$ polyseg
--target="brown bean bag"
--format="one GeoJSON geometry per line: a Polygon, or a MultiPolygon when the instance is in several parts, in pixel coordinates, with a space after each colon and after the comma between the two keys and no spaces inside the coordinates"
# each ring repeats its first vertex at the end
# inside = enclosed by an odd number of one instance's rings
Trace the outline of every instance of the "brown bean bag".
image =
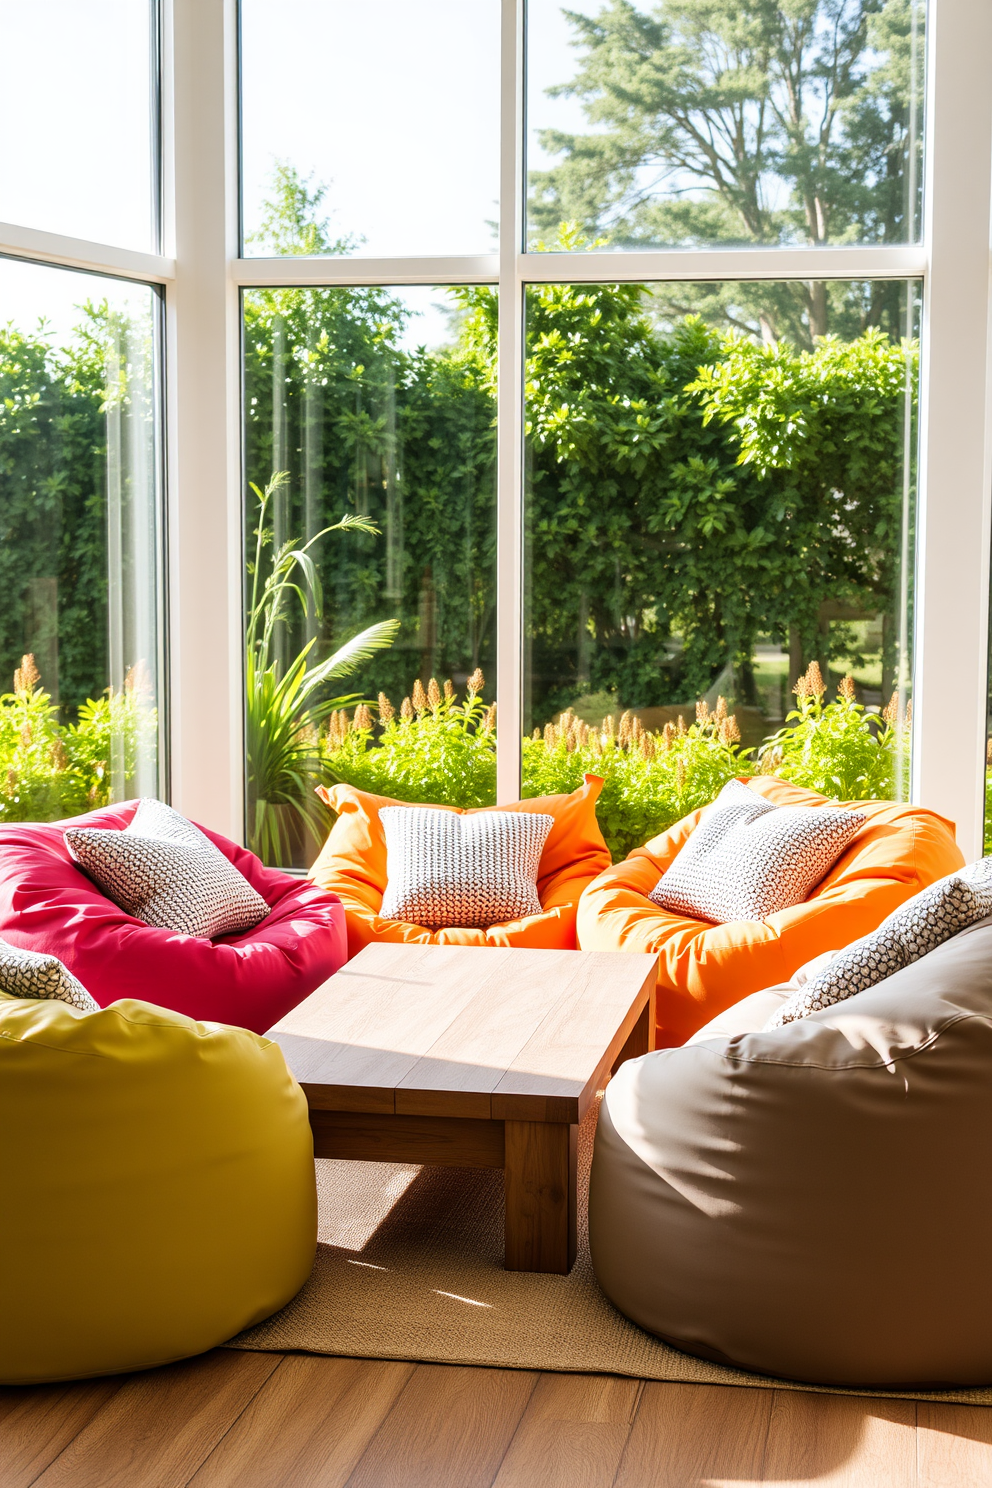
{"type": "Polygon", "coordinates": [[[682,1047],[653,1053],[623,1065],[607,1089],[600,1118],[591,1180],[590,1237],[595,1272],[606,1295],[637,1324],[689,1353],[771,1375],[838,1386],[935,1388],[992,1385],[992,921],[987,919],[866,992],[769,1033],[758,1031],[785,993],[757,992],[682,1047]]]}
{"type": "MultiPolygon", "coordinates": [[[[964,860],[954,840],[954,825],[925,808],[890,802],[844,802],[863,812],[867,820],[834,866],[805,902],[758,920],[715,924],[664,910],[647,898],[698,824],[703,811],[696,811],[604,872],[586,888],[579,903],[577,922],[578,944],[582,950],[629,950],[659,955],[656,1046],[679,1045],[716,1014],[751,993],[789,979],[800,966],[819,953],[840,949],[875,929],[896,908],[931,883],[962,866],[964,860]]],[[[778,806],[822,806],[830,804],[824,796],[766,775],[747,779],[748,786],[778,806]]],[[[325,884],[346,902],[338,883],[325,884]]]]}

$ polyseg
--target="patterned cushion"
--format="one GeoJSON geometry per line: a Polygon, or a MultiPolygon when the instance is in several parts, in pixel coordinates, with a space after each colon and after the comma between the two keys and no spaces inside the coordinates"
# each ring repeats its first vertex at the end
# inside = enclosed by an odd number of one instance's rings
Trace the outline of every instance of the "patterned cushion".
{"type": "Polygon", "coordinates": [[[269,914],[269,906],[244,877],[197,827],[157,799],[142,799],[130,824],[122,831],[87,828],[67,828],[63,837],[72,857],[110,899],[130,915],[150,925],[205,939],[251,929],[269,914]]]}
{"type": "Polygon", "coordinates": [[[721,923],[756,920],[803,902],[832,866],[866,820],[864,814],[836,807],[776,807],[741,782],[731,780],[704,814],[697,828],[648,896],[657,906],[691,917],[721,923]]]}
{"type": "Polygon", "coordinates": [[[865,991],[924,956],[961,931],[992,914],[992,858],[985,858],[927,887],[890,914],[876,930],[835,955],[825,967],[807,980],[780,1006],[765,1025],[767,1030],[777,1028],[865,991]]]}
{"type": "Polygon", "coordinates": [[[62,1001],[82,1011],[99,1011],[99,1005],[80,983],[56,957],[16,947],[0,939],[0,991],[14,997],[62,1001]]]}
{"type": "Polygon", "coordinates": [[[498,811],[467,815],[420,807],[388,807],[379,812],[387,845],[387,883],[381,911],[382,918],[416,924],[432,930],[453,927],[487,928],[542,913],[537,890],[537,875],[543,848],[553,825],[553,817],[539,813],[498,811]]]}

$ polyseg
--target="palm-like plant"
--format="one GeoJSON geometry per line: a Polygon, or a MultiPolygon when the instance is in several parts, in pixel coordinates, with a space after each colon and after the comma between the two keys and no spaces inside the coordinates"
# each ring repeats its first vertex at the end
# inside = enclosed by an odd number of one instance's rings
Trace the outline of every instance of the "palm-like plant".
{"type": "Polygon", "coordinates": [[[359,701],[357,695],[321,697],[328,683],[352,673],[377,652],[391,645],[401,622],[386,620],[361,631],[318,665],[309,665],[315,637],[284,667],[274,653],[274,640],[294,600],[299,602],[304,616],[322,614],[322,593],[319,575],[310,552],[316,542],[331,532],[357,529],[377,536],[379,529],[364,517],[346,515],[300,546],[290,539],[274,550],[267,564],[266,553],[274,537],[267,515],[274,496],[289,480],[288,472],[276,472],[263,491],[251,484],[259,504],[254,561],[249,567],[251,590],[246,629],[246,744],[248,783],[249,846],[270,865],[283,866],[291,863],[299,836],[320,843],[324,812],[312,789],[320,770],[319,727],[333,711],[359,701]]]}

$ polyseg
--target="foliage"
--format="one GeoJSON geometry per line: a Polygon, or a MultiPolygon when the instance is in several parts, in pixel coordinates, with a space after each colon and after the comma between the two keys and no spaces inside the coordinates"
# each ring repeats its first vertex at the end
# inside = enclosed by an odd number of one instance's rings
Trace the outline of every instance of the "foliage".
{"type": "MultiPolygon", "coordinates": [[[[870,242],[912,242],[919,210],[923,47],[917,33],[922,9],[917,0],[666,0],[641,8],[627,0],[608,0],[594,16],[566,11],[580,59],[575,76],[549,92],[579,99],[591,128],[585,133],[543,130],[542,145],[557,161],[549,170],[532,173],[530,217],[538,232],[574,218],[591,236],[606,230],[615,245],[870,242]]],[[[671,315],[697,309],[772,337],[808,340],[833,328],[851,334],[884,322],[892,332],[898,315],[898,289],[881,281],[865,288],[819,281],[810,283],[659,287],[658,299],[671,315]]]]}
{"type": "MultiPolygon", "coordinates": [[[[391,614],[402,621],[395,646],[379,661],[378,680],[384,689],[402,697],[415,676],[450,671],[462,680],[494,658],[494,598],[490,579],[495,563],[495,405],[472,352],[456,345],[437,353],[402,348],[411,315],[396,296],[381,287],[251,291],[245,297],[246,454],[249,473],[287,469],[291,478],[274,499],[271,516],[278,544],[294,533],[311,540],[334,514],[348,512],[367,518],[385,535],[381,543],[356,527],[331,543],[316,541],[311,551],[326,594],[321,623],[294,617],[286,644],[295,651],[313,636],[317,658],[332,652],[353,631],[391,614]]],[[[283,252],[330,252],[336,249],[320,213],[321,193],[283,166],[277,175],[267,226],[267,243],[283,252]]]]}
{"type": "Polygon", "coordinates": [[[154,755],[158,720],[140,673],[131,671],[121,691],[106,690],[98,699],[90,699],[80,708],[78,722],[69,726],[59,722],[59,711],[43,688],[33,655],[26,655],[15,672],[12,692],[0,695],[0,821],[42,821],[75,815],[109,804],[112,795],[123,799],[138,775],[139,761],[154,755]]]}
{"type": "Polygon", "coordinates": [[[704,701],[697,706],[696,719],[687,728],[682,718],[659,734],[645,732],[637,719],[625,712],[617,724],[611,715],[600,730],[591,729],[568,712],[523,744],[523,791],[524,797],[575,790],[587,772],[598,775],[605,781],[597,805],[597,819],[615,861],[689,813],[710,802],[729,779],[752,772],[747,752],[739,749],[737,727],[721,698],[712,714],[704,701]]]}
{"type": "Polygon", "coordinates": [[[765,743],[759,754],[760,770],[835,799],[907,799],[909,788],[908,772],[910,747],[908,715],[900,719],[895,694],[881,715],[869,715],[856,700],[853,682],[845,677],[835,701],[824,703],[826,689],[815,661],[796,685],[797,708],[788,715],[785,727],[765,743]]]}
{"type": "MultiPolygon", "coordinates": [[[[824,666],[851,645],[848,635],[828,623],[829,613],[895,613],[902,518],[903,429],[915,387],[916,348],[871,330],[849,345],[829,336],[808,353],[715,331],[693,316],[662,336],[646,316],[643,285],[535,285],[528,294],[527,422],[532,706],[539,722],[587,691],[613,691],[626,707],[654,706],[706,694],[729,668],[736,672],[736,702],[756,702],[751,656],[759,633],[784,643],[793,631],[804,664],[817,657],[824,666]]],[[[482,288],[457,292],[468,313],[461,334],[495,381],[496,292],[482,288]]],[[[882,669],[892,678],[896,634],[889,623],[882,669]]]]}
{"type": "Polygon", "coordinates": [[[71,709],[104,686],[107,670],[106,501],[102,465],[107,440],[101,410],[104,392],[102,370],[92,377],[93,368],[70,350],[55,350],[42,329],[33,334],[0,327],[0,578],[0,669],[9,676],[29,637],[42,655],[53,651],[58,636],[58,697],[71,709]]]}
{"type": "Polygon", "coordinates": [[[479,669],[468,679],[466,699],[460,704],[450,679],[441,690],[433,677],[425,690],[417,679],[411,697],[404,698],[398,715],[384,692],[379,694],[378,710],[379,728],[375,731],[373,715],[367,707],[359,707],[351,721],[342,710],[331,719],[324,745],[325,771],[331,779],[346,782],[371,793],[388,795],[400,800],[433,804],[452,804],[467,808],[492,804],[495,799],[495,705],[487,707],[480,696],[485,682],[479,669]]]}
{"type": "MultiPolygon", "coordinates": [[[[798,709],[790,717],[795,723],[765,743],[757,765],[740,745],[737,726],[722,697],[713,711],[701,700],[688,727],[683,718],[652,734],[629,711],[592,729],[570,710],[523,742],[522,793],[524,798],[571,792],[581,785],[586,772],[604,779],[596,816],[615,861],[713,799],[729,778],[769,773],[836,799],[886,798],[896,795],[907,756],[908,720],[898,721],[890,707],[881,720],[855,703],[850,678],[842,683],[837,702],[824,705],[822,684],[815,662],[797,685],[798,709]]],[[[378,729],[370,708],[360,704],[351,720],[342,709],[331,718],[323,743],[325,777],[394,799],[470,807],[491,804],[495,798],[495,706],[483,703],[481,673],[470,680],[467,698],[460,704],[450,681],[441,689],[433,678],[425,691],[418,682],[397,716],[389,700],[380,694],[378,729]]]]}
{"type": "Polygon", "coordinates": [[[274,537],[268,517],[273,500],[287,479],[286,472],[277,472],[263,491],[254,488],[259,507],[254,559],[248,566],[251,588],[246,630],[246,743],[250,846],[268,863],[279,866],[293,862],[299,831],[319,843],[325,816],[311,789],[320,772],[319,725],[354,697],[321,697],[328,683],[355,671],[363,662],[390,644],[398,628],[395,621],[380,622],[355,636],[315,667],[309,664],[313,638],[285,665],[276,653],[276,638],[294,598],[305,615],[321,616],[322,598],[320,580],[309,549],[326,534],[357,528],[370,534],[377,530],[364,518],[348,514],[300,547],[286,539],[266,558],[274,537]]]}

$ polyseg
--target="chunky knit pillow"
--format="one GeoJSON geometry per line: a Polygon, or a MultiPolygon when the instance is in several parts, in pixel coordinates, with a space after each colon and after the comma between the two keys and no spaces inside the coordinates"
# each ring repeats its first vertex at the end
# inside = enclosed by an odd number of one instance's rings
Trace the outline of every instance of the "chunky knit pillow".
{"type": "Polygon", "coordinates": [[[99,1005],[80,983],[56,957],[16,947],[0,939],[0,991],[14,997],[62,1001],[82,1011],[99,1011],[99,1005]]]}
{"type": "Polygon", "coordinates": [[[142,799],[129,826],[122,831],[87,828],[67,828],[63,838],[72,857],[108,897],[130,915],[153,926],[196,937],[211,938],[252,928],[269,914],[269,906],[244,877],[195,825],[158,800],[142,799]]]}
{"type": "Polygon", "coordinates": [[[727,783],[649,896],[660,908],[717,923],[763,919],[771,914],[803,902],[836,861],[866,819],[863,814],[837,807],[777,807],[735,779],[727,783]]]}
{"type": "Polygon", "coordinates": [[[381,910],[382,918],[415,924],[433,930],[451,927],[487,928],[542,913],[536,881],[542,852],[553,825],[553,817],[540,813],[497,811],[468,815],[414,806],[386,807],[379,812],[387,846],[387,883],[381,910]]]}
{"type": "Polygon", "coordinates": [[[985,858],[927,887],[890,914],[876,930],[836,954],[823,969],[803,983],[776,1010],[765,1026],[770,1030],[830,1007],[874,986],[924,956],[961,931],[992,914],[992,858],[985,858]]]}

